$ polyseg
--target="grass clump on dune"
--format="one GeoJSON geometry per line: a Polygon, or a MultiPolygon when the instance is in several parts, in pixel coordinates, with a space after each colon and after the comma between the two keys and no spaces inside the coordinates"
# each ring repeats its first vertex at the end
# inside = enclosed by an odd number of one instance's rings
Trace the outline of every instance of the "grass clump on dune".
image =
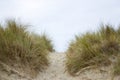
{"type": "Polygon", "coordinates": [[[81,36],[76,36],[75,40],[71,42],[71,43],[68,49],[67,54],[67,60],[66,64],[67,70],[71,75],[74,75],[82,69],[87,67],[96,66],[107,66],[111,64],[110,56],[115,55],[115,56],[118,55],[118,54],[120,50],[119,43],[120,45],[120,38],[117,30],[116,30],[109,25],[102,25],[99,31],[90,33],[87,33],[81,36]]]}
{"type": "Polygon", "coordinates": [[[51,40],[47,38],[47,36],[45,35],[37,36],[39,39],[36,39],[36,36],[35,36],[29,33],[26,28],[27,28],[27,26],[16,22],[15,20],[9,20],[6,22],[6,26],[0,26],[0,61],[15,69],[30,75],[31,76],[35,75],[40,71],[46,67],[44,66],[48,66],[48,60],[47,58],[48,52],[53,51],[53,47],[51,43],[51,40]]]}
{"type": "Polygon", "coordinates": [[[48,34],[43,33],[45,34],[40,35],[33,33],[32,32],[31,37],[33,41],[34,42],[36,42],[34,43],[39,45],[37,46],[42,46],[43,50],[45,49],[46,50],[51,52],[55,51],[53,48],[53,44],[50,42],[52,42],[47,35],[48,34]]]}

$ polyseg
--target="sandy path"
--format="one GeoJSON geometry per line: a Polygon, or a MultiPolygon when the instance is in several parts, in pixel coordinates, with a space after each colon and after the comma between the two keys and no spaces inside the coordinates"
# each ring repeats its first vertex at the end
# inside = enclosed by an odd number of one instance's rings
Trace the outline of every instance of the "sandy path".
{"type": "MultiPolygon", "coordinates": [[[[82,72],[79,76],[75,77],[70,76],[66,71],[65,73],[65,58],[66,60],[65,55],[65,53],[50,53],[49,56],[50,65],[49,66],[45,71],[41,72],[38,75],[35,79],[28,79],[24,77],[24,78],[21,77],[15,74],[11,74],[10,76],[5,74],[3,73],[5,72],[0,72],[0,80],[111,80],[111,69],[110,67],[106,67],[105,69],[105,67],[98,69],[99,68],[87,70],[82,72]]],[[[113,79],[116,80],[120,80],[120,78],[115,78],[117,79],[113,79]]]]}
{"type": "Polygon", "coordinates": [[[65,54],[63,53],[51,53],[49,57],[50,59],[49,58],[50,62],[50,65],[46,71],[41,73],[40,74],[37,79],[38,80],[69,80],[67,79],[71,80],[69,75],[69,79],[68,77],[65,73],[65,64],[64,66],[65,60],[65,54]]]}

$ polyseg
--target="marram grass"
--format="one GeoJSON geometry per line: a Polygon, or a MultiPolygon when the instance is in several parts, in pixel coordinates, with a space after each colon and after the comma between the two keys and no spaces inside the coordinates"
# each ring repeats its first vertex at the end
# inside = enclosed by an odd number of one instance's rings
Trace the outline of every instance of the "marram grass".
{"type": "MultiPolygon", "coordinates": [[[[114,55],[115,56],[119,55],[120,49],[120,42],[119,29],[115,30],[112,26],[108,25],[102,25],[100,29],[96,32],[91,32],[91,33],[89,32],[81,36],[76,36],[74,41],[71,42],[69,47],[67,51],[67,54],[66,59],[67,57],[66,64],[66,68],[68,72],[72,75],[76,75],[76,73],[77,73],[82,69],[87,67],[96,66],[100,67],[101,66],[107,66],[111,64],[113,62],[110,60],[110,56],[114,55]]],[[[120,61],[119,61],[116,66],[119,69],[114,68],[114,73],[120,73],[120,67],[118,66],[120,61]]]]}
{"type": "Polygon", "coordinates": [[[19,70],[20,67],[20,71],[24,71],[24,73],[29,74],[30,74],[30,76],[36,75],[39,71],[43,70],[47,65],[48,67],[49,62],[48,61],[47,56],[50,51],[53,51],[53,45],[51,44],[51,40],[45,35],[39,35],[41,36],[37,35],[38,36],[30,34],[27,30],[27,26],[16,22],[15,20],[9,20],[5,23],[7,24],[3,26],[1,24],[0,29],[0,61],[1,61],[9,66],[19,70]]]}

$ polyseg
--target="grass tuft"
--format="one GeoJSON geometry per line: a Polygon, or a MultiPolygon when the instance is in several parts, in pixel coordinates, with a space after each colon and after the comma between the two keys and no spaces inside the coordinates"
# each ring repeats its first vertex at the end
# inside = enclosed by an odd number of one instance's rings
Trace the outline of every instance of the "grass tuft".
{"type": "Polygon", "coordinates": [[[89,32],[81,36],[76,36],[74,41],[72,41],[67,51],[67,58],[66,67],[68,72],[72,75],[74,75],[82,69],[86,67],[95,66],[106,66],[110,65],[112,61],[110,60],[110,56],[115,55],[116,57],[119,53],[120,49],[120,43],[119,39],[120,39],[118,32],[120,32],[116,30],[109,25],[102,25],[100,29],[96,32],[92,32],[92,33],[89,32]]]}
{"type": "Polygon", "coordinates": [[[49,62],[48,61],[47,56],[49,52],[53,51],[53,47],[51,43],[51,40],[46,36],[48,35],[39,35],[41,36],[37,35],[38,36],[30,34],[27,30],[27,26],[16,22],[15,20],[8,20],[4,26],[0,26],[0,61],[1,61],[9,66],[14,68],[20,71],[30,75],[31,76],[35,75],[40,71],[41,71],[46,67],[44,66],[48,66],[49,62]]]}

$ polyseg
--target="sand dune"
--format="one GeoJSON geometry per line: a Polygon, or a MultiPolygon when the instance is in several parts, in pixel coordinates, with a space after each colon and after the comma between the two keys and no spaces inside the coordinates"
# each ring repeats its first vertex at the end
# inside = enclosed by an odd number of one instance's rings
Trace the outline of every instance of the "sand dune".
{"type": "MultiPolygon", "coordinates": [[[[37,77],[35,79],[31,79],[24,76],[22,76],[17,73],[13,73],[7,74],[9,73],[5,74],[7,73],[3,70],[0,70],[0,80],[111,80],[111,68],[109,67],[105,67],[97,69],[99,68],[89,69],[88,69],[80,73],[80,75],[75,77],[70,76],[65,70],[65,54],[63,53],[51,53],[49,54],[50,66],[44,71],[39,73],[37,77]]],[[[118,77],[115,79],[113,80],[120,80],[120,78],[118,77]]]]}

